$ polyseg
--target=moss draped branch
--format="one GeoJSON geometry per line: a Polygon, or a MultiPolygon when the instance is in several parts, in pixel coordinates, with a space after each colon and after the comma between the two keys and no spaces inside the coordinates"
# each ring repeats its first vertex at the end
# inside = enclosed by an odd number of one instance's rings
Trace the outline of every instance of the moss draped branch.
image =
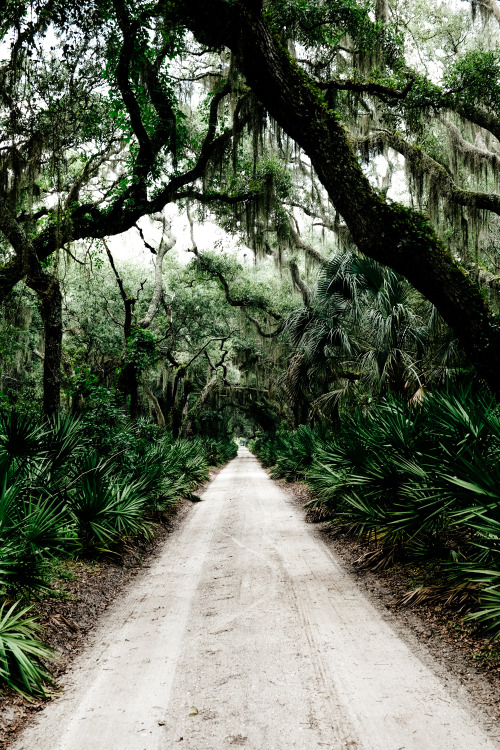
{"type": "Polygon", "coordinates": [[[500,325],[489,309],[479,289],[449,253],[428,222],[421,214],[397,204],[387,202],[372,188],[351,148],[347,132],[323,100],[315,81],[292,60],[280,37],[267,26],[265,19],[246,2],[225,3],[216,1],[210,3],[210,12],[215,18],[220,10],[224,17],[223,34],[219,25],[210,24],[205,8],[193,0],[182,4],[184,18],[188,17],[191,29],[202,43],[217,46],[224,42],[237,54],[248,84],[275,120],[307,153],[319,179],[348,227],[354,241],[362,252],[401,273],[437,307],[445,321],[454,329],[462,345],[481,374],[496,392],[500,389],[498,374],[500,370],[500,325]]]}
{"type": "MultiPolygon", "coordinates": [[[[178,199],[178,193],[191,184],[202,178],[206,168],[212,158],[231,141],[232,137],[243,129],[248,121],[247,116],[240,116],[236,111],[233,126],[216,136],[216,112],[221,101],[230,91],[229,85],[225,85],[212,98],[210,110],[210,120],[198,158],[194,166],[182,173],[174,176],[151,198],[137,196],[134,185],[130,186],[110,207],[101,207],[95,203],[88,203],[77,205],[67,210],[61,222],[53,220],[34,237],[31,244],[39,260],[43,261],[56,250],[68,242],[83,239],[100,239],[122,233],[133,227],[142,216],[159,212],[168,204],[178,199]]],[[[20,257],[16,255],[0,269],[0,302],[25,275],[20,257]]]]}
{"type": "Polygon", "coordinates": [[[500,195],[478,191],[466,190],[457,185],[445,167],[418,147],[412,144],[400,135],[390,131],[380,130],[370,138],[358,140],[359,144],[375,145],[380,138],[390,147],[402,155],[410,162],[412,170],[416,172],[425,173],[439,190],[441,196],[450,200],[458,205],[470,207],[477,209],[487,210],[500,215],[500,195]]]}

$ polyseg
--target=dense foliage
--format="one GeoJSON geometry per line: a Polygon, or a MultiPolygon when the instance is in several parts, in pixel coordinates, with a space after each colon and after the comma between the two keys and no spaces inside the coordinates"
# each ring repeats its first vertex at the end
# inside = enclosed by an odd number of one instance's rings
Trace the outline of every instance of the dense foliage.
{"type": "Polygon", "coordinates": [[[259,437],[251,445],[265,465],[272,466],[271,476],[307,481],[315,497],[308,505],[337,526],[372,544],[371,565],[379,569],[403,560],[416,559],[438,561],[448,577],[446,597],[451,598],[453,590],[463,598],[466,588],[474,602],[479,587],[480,605],[471,616],[491,630],[495,638],[500,636],[500,409],[494,398],[472,391],[451,389],[429,395],[419,404],[411,406],[399,399],[388,398],[366,410],[358,410],[343,418],[336,430],[326,433],[304,427],[269,438],[259,437]]]}
{"type": "MultiPolygon", "coordinates": [[[[225,228],[244,237],[257,256],[274,256],[308,307],[307,264],[324,261],[315,228],[310,243],[303,235],[307,222],[327,233],[330,246],[343,249],[350,243],[367,256],[396,270],[434,304],[493,391],[497,388],[498,331],[494,291],[486,300],[477,285],[495,290],[499,202],[496,195],[498,71],[498,17],[493,0],[455,5],[412,0],[365,2],[227,2],[223,0],[158,3],[84,2],[76,9],[52,0],[32,5],[9,1],[2,18],[2,62],[0,66],[0,226],[2,259],[0,289],[2,301],[23,279],[36,297],[43,331],[43,409],[50,416],[59,410],[63,348],[64,256],[80,257],[78,242],[90,256],[100,242],[109,250],[108,238],[130,232],[156,254],[157,279],[144,316],[131,320],[140,294],[126,285],[108,252],[125,315],[122,390],[129,398],[133,418],[141,412],[137,391],[141,371],[156,351],[146,332],[165,300],[161,282],[162,261],[172,244],[162,211],[173,203],[199,221],[209,212],[225,228]],[[163,221],[163,240],[152,243],[146,216],[163,221]]],[[[226,284],[227,297],[265,337],[271,335],[268,324],[280,323],[280,311],[247,295],[236,297],[226,284]]],[[[224,273],[199,259],[203,268],[223,285],[224,273]]]]}
{"type": "Polygon", "coordinates": [[[132,536],[152,537],[161,515],[172,509],[181,497],[191,497],[194,489],[207,478],[209,466],[224,463],[236,455],[237,445],[229,439],[199,438],[174,440],[171,433],[146,422],[129,423],[123,420],[105,425],[90,413],[84,418],[61,417],[49,423],[13,411],[0,416],[0,590],[4,603],[0,618],[1,665],[0,677],[14,688],[26,693],[44,693],[48,673],[41,659],[49,655],[49,651],[34,639],[38,627],[34,619],[23,617],[29,610],[10,603],[17,600],[25,602],[37,597],[50,595],[53,563],[56,559],[119,553],[124,540],[132,536]]]}

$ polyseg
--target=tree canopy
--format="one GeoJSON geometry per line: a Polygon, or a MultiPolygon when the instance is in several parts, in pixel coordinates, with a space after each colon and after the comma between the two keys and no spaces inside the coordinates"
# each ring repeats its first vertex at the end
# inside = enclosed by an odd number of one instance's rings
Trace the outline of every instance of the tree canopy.
{"type": "MultiPolygon", "coordinates": [[[[142,374],[162,359],[183,381],[185,372],[173,349],[158,354],[156,328],[169,308],[162,266],[174,242],[164,212],[172,204],[187,214],[198,276],[218,289],[223,304],[240,311],[245,327],[269,350],[285,346],[297,366],[298,318],[319,316],[320,297],[311,291],[312,274],[335,253],[353,252],[389,268],[432,304],[431,313],[449,327],[464,357],[493,392],[497,390],[500,348],[497,308],[497,187],[499,74],[497,5],[494,0],[433,6],[422,0],[392,4],[349,0],[241,2],[84,2],[75,7],[52,0],[37,3],[5,2],[2,16],[0,214],[3,261],[0,271],[1,299],[8,300],[21,281],[36,294],[43,328],[44,410],[50,414],[59,410],[62,362],[72,348],[64,331],[65,290],[61,288],[64,267],[70,258],[90,269],[97,246],[110,268],[115,287],[108,304],[122,306],[123,336],[118,385],[136,415],[142,374]],[[277,270],[288,277],[303,311],[289,326],[286,307],[275,306],[254,281],[249,292],[239,271],[221,255],[197,250],[194,233],[209,218],[247,243],[258,261],[274,257],[277,270]],[[146,309],[139,316],[141,285],[131,288],[124,281],[107,239],[131,230],[150,250],[157,266],[146,309]],[[161,239],[145,221],[152,215],[161,239]]],[[[226,333],[215,326],[205,336],[219,340],[226,333]]],[[[218,390],[226,361],[215,367],[218,390]]],[[[322,356],[331,361],[331,352],[323,345],[322,356]]],[[[326,264],[322,278],[335,271],[326,264]]],[[[351,369],[352,383],[361,374],[351,369]]]]}

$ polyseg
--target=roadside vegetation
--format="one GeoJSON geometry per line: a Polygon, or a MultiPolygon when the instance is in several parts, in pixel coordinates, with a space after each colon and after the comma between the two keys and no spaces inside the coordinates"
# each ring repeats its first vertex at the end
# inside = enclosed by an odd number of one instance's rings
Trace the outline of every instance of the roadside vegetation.
{"type": "Polygon", "coordinates": [[[145,421],[130,422],[125,420],[96,424],[92,418],[64,416],[48,421],[10,410],[0,416],[0,588],[3,601],[0,611],[0,677],[6,684],[24,694],[45,695],[51,684],[47,663],[51,651],[39,642],[39,626],[30,613],[29,602],[52,594],[54,560],[71,558],[92,559],[109,556],[119,557],[124,545],[132,537],[152,538],[163,516],[170,513],[182,497],[195,498],[193,491],[208,478],[209,467],[223,464],[235,456],[237,447],[233,440],[202,437],[174,440],[170,432],[145,421]]]}
{"type": "Polygon", "coordinates": [[[315,497],[307,506],[329,525],[366,542],[369,551],[362,562],[374,570],[381,570],[402,562],[431,563],[440,584],[418,587],[404,598],[406,604],[430,601],[456,605],[469,611],[468,617],[481,625],[496,639],[500,634],[500,407],[494,398],[474,389],[449,387],[429,395],[420,403],[410,405],[399,398],[387,397],[366,409],[357,409],[342,418],[335,430],[301,427],[293,431],[283,431],[268,439],[260,437],[250,445],[275,478],[284,477],[289,481],[306,481],[315,497]]]}

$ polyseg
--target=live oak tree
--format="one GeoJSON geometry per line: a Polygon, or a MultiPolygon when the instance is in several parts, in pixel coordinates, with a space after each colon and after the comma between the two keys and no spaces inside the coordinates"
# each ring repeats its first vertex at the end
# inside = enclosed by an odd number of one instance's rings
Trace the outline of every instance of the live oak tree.
{"type": "Polygon", "coordinates": [[[137,409],[140,414],[150,413],[157,423],[184,435],[196,432],[225,435],[234,418],[242,419],[249,429],[274,427],[277,417],[289,418],[277,385],[288,351],[285,342],[261,336],[248,315],[267,324],[262,307],[284,318],[298,300],[292,299],[290,283],[275,276],[273,263],[255,269],[251,262],[240,263],[236,258],[200,249],[189,264],[176,258],[174,249],[164,255],[163,296],[156,314],[147,328],[141,328],[154,297],[153,272],[143,264],[113,257],[114,271],[107,261],[107,250],[100,242],[92,255],[92,267],[87,255],[81,250],[62,275],[64,325],[63,356],[65,406],[76,413],[95,409],[112,410],[122,404],[126,386],[124,379],[130,364],[135,366],[137,409]],[[130,314],[132,341],[125,342],[126,308],[121,294],[117,294],[116,273],[131,305],[130,314]],[[223,275],[230,301],[219,279],[213,275],[214,268],[223,275]],[[245,307],[231,304],[245,300],[245,307]]]}
{"type": "MultiPolygon", "coordinates": [[[[490,388],[497,390],[500,351],[495,296],[486,298],[479,284],[496,289],[495,263],[485,260],[495,240],[498,199],[495,191],[498,127],[497,7],[493,1],[473,3],[478,44],[464,44],[464,14],[436,10],[433,18],[443,58],[438,71],[429,70],[432,42],[419,32],[418,15],[424,13],[423,3],[399,1],[389,8],[383,0],[373,4],[351,0],[305,2],[213,0],[209,2],[84,2],[75,7],[50,0],[29,5],[14,1],[5,5],[0,28],[9,54],[1,66],[1,153],[0,228],[4,241],[4,263],[0,271],[1,298],[25,278],[40,299],[45,331],[45,411],[52,414],[58,406],[61,342],[59,256],[79,241],[104,238],[133,228],[142,216],[160,211],[172,201],[213,209],[218,219],[231,229],[245,232],[257,255],[274,254],[288,269],[306,307],[310,301],[309,289],[297,262],[298,255],[320,263],[323,255],[302,237],[300,216],[306,216],[368,255],[402,274],[435,305],[490,388]],[[379,153],[397,168],[397,153],[403,156],[413,199],[403,204],[386,199],[390,179],[371,180],[362,162],[369,160],[376,171],[379,153]]],[[[251,314],[249,320],[267,336],[273,332],[251,314]]],[[[224,288],[223,273],[209,271],[224,288]]]]}
{"type": "MultiPolygon", "coordinates": [[[[411,122],[449,113],[493,136],[499,135],[495,104],[498,90],[498,61],[496,52],[474,50],[456,59],[440,86],[412,68],[399,47],[397,29],[391,24],[385,3],[377,3],[378,20],[371,15],[369,4],[350,2],[301,3],[221,2],[205,3],[189,2],[176,5],[177,15],[203,43],[215,49],[225,46],[231,49],[247,82],[273,119],[296,141],[308,156],[319,179],[347,227],[354,242],[363,253],[399,271],[434,304],[453,329],[480,374],[493,390],[498,390],[500,358],[500,328],[495,312],[488,304],[480,288],[453,255],[427,217],[407,206],[388,201],[372,186],[363,172],[349,128],[340,118],[337,100],[345,92],[382,103],[388,122],[407,128],[401,149],[407,157],[416,149],[411,137],[411,122]],[[303,45],[318,47],[323,54],[309,63],[300,63],[291,55],[287,42],[295,37],[303,45]],[[346,75],[332,72],[332,62],[342,52],[357,63],[346,75]]],[[[434,188],[454,206],[465,206],[474,211],[499,211],[496,193],[462,188],[436,159],[429,167],[425,153],[421,155],[421,170],[428,173],[435,169],[434,188]]],[[[388,129],[389,146],[396,148],[397,130],[388,129]]],[[[378,136],[379,143],[385,139],[383,133],[378,136]]],[[[164,9],[171,14],[171,4],[164,9]]]]}
{"type": "Polygon", "coordinates": [[[180,101],[172,64],[180,68],[187,49],[186,30],[162,17],[151,3],[128,6],[125,2],[83,3],[76,6],[51,1],[29,4],[10,2],[3,6],[0,31],[7,55],[0,68],[0,225],[5,260],[0,271],[0,296],[2,300],[23,278],[38,294],[45,331],[44,376],[44,409],[47,414],[58,412],[62,327],[60,286],[57,269],[60,255],[76,241],[102,238],[129,230],[144,215],[156,213],[173,201],[189,198],[207,203],[217,200],[232,204],[243,201],[250,207],[266,179],[253,178],[251,192],[243,188],[239,195],[210,189],[212,172],[226,155],[232,141],[251,120],[250,91],[233,87],[233,82],[210,69],[205,77],[213,80],[212,93],[199,105],[201,116],[188,119],[180,101]]]}

